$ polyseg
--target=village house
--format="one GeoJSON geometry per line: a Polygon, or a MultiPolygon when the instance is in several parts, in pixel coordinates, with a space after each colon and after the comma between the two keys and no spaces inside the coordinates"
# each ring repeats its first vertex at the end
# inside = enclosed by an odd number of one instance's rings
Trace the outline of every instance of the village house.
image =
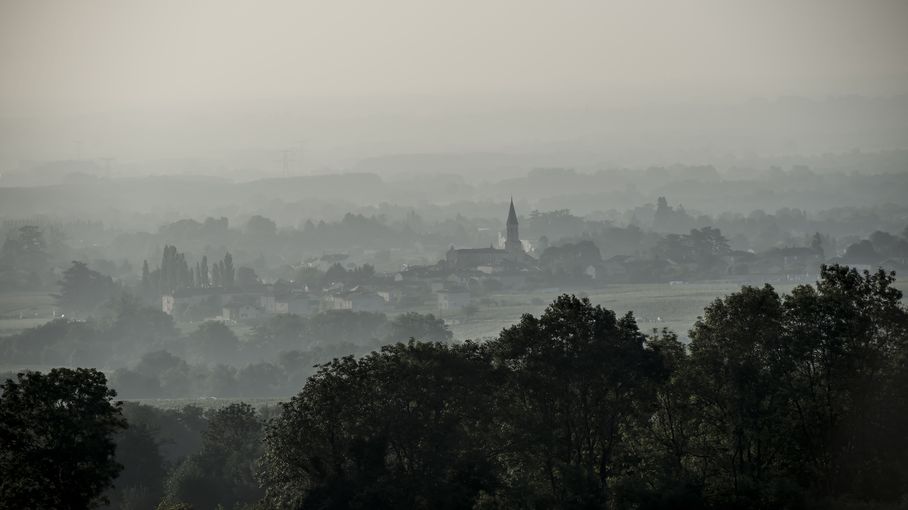
{"type": "Polygon", "coordinates": [[[197,288],[181,289],[176,291],[171,294],[166,294],[162,296],[162,311],[170,315],[179,315],[183,313],[191,307],[206,306],[211,306],[218,310],[235,297],[242,296],[259,296],[261,292],[255,292],[245,291],[238,289],[226,289],[218,287],[211,287],[207,288],[197,288]]]}
{"type": "Polygon", "coordinates": [[[470,292],[462,288],[453,288],[448,290],[441,290],[436,293],[437,299],[437,306],[439,310],[450,311],[454,311],[459,310],[471,303],[472,300],[470,292]]]}
{"type": "Polygon", "coordinates": [[[371,290],[359,287],[354,287],[353,289],[335,294],[327,295],[322,302],[324,310],[343,310],[373,312],[383,312],[387,310],[388,306],[387,302],[378,293],[371,290]]]}

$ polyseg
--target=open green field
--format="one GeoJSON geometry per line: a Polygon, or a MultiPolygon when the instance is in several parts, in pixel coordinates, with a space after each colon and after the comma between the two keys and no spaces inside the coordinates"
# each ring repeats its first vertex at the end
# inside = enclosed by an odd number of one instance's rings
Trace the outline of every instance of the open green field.
{"type": "MultiPolygon", "coordinates": [[[[587,290],[576,290],[566,289],[498,294],[479,301],[479,312],[470,318],[459,315],[444,316],[451,322],[451,328],[457,339],[475,339],[497,335],[504,328],[519,321],[522,314],[528,313],[539,315],[556,296],[563,293],[571,293],[588,296],[591,302],[615,311],[620,315],[632,310],[642,331],[650,332],[654,329],[669,328],[685,339],[688,331],[706,306],[716,299],[738,291],[742,284],[737,282],[693,282],[673,285],[666,283],[640,284],[614,284],[603,289],[587,290]]],[[[788,293],[797,283],[780,282],[772,284],[779,293],[788,293]]],[[[896,287],[908,295],[908,280],[897,282],[896,287]]]]}
{"type": "MultiPolygon", "coordinates": [[[[523,313],[539,315],[556,296],[562,293],[572,293],[588,296],[594,304],[600,304],[621,314],[632,310],[642,331],[649,332],[654,329],[669,328],[684,338],[692,325],[710,302],[740,289],[741,282],[718,281],[711,282],[632,284],[614,284],[601,289],[554,289],[494,294],[478,300],[479,312],[469,318],[460,313],[441,313],[428,307],[414,311],[438,314],[448,320],[456,339],[478,339],[497,335],[504,328],[519,321],[523,313]]],[[[54,306],[52,296],[47,292],[0,293],[0,337],[51,321],[54,306]]],[[[788,293],[796,284],[785,282],[773,282],[774,287],[781,293],[788,293]]],[[[177,326],[187,334],[198,327],[198,323],[181,323],[177,326]]],[[[234,325],[235,331],[242,339],[251,329],[244,325],[234,325]]],[[[908,279],[896,281],[896,287],[908,295],[908,279]]],[[[750,283],[754,285],[763,285],[759,281],[750,283]]]]}
{"type": "Polygon", "coordinates": [[[49,291],[37,291],[33,292],[0,292],[0,336],[13,334],[25,329],[37,326],[52,319],[54,311],[54,299],[49,291]]]}

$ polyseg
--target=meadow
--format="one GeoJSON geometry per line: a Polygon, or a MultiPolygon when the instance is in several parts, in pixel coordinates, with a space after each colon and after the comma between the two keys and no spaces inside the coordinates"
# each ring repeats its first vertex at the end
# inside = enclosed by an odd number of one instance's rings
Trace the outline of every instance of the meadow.
{"type": "MultiPolygon", "coordinates": [[[[558,294],[567,293],[588,297],[591,301],[622,314],[632,310],[642,331],[648,332],[656,329],[669,328],[683,337],[707,305],[714,300],[739,290],[743,283],[731,281],[624,284],[612,284],[600,289],[549,289],[491,294],[475,301],[479,311],[470,315],[452,312],[440,312],[427,307],[416,311],[439,314],[447,320],[457,339],[477,339],[496,335],[504,328],[517,322],[524,313],[539,315],[558,294]]],[[[44,323],[53,318],[54,300],[49,292],[29,292],[25,293],[0,293],[0,336],[9,335],[44,323]]],[[[788,293],[798,282],[770,282],[781,293],[788,293]]],[[[185,333],[197,328],[198,323],[179,323],[178,327],[185,333]]],[[[235,332],[241,337],[251,331],[248,326],[236,325],[235,332]]],[[[908,295],[908,280],[897,280],[896,286],[908,295]]],[[[763,285],[763,281],[752,281],[749,285],[763,285]]]]}
{"type": "MultiPolygon", "coordinates": [[[[647,333],[667,328],[677,333],[684,340],[688,331],[710,302],[741,289],[742,281],[713,281],[706,282],[623,284],[612,284],[596,289],[548,289],[490,294],[475,300],[477,310],[473,313],[439,311],[427,306],[416,311],[423,313],[433,313],[445,319],[457,340],[478,339],[497,336],[502,329],[518,322],[523,314],[528,313],[539,316],[558,294],[567,293],[590,298],[591,302],[613,310],[620,315],[629,311],[633,313],[641,330],[647,333]]],[[[55,309],[52,295],[47,292],[28,292],[24,293],[0,293],[0,336],[6,336],[45,323],[53,318],[55,309]]],[[[779,293],[787,293],[800,282],[775,281],[771,283],[779,293]]],[[[243,324],[231,324],[232,328],[241,338],[251,333],[251,327],[243,324]]],[[[176,324],[182,332],[188,333],[199,327],[197,322],[176,324]]],[[[908,279],[896,281],[896,287],[908,295],[908,279]]],[[[763,286],[763,281],[749,281],[750,285],[763,286]]]]}
{"type": "MultiPolygon", "coordinates": [[[[619,315],[632,311],[641,330],[646,333],[667,328],[677,333],[682,340],[686,340],[689,329],[712,301],[737,291],[741,288],[742,282],[715,281],[711,282],[632,284],[614,284],[598,289],[548,289],[523,292],[505,292],[488,295],[475,300],[476,308],[472,313],[438,311],[427,307],[417,310],[422,313],[434,313],[444,318],[454,334],[455,340],[482,339],[497,336],[501,330],[518,322],[524,313],[540,315],[548,304],[560,294],[567,293],[589,298],[591,302],[613,310],[619,315]]],[[[0,293],[0,336],[13,334],[23,329],[39,325],[53,318],[54,303],[52,296],[46,292],[17,293],[0,293]]],[[[185,399],[143,399],[136,402],[166,409],[179,409],[187,405],[195,405],[207,409],[216,409],[243,400],[258,408],[269,408],[285,398],[203,399],[189,398],[185,399]]],[[[0,372],[11,372],[23,369],[46,370],[52,367],[36,366],[7,366],[0,359],[0,372]]],[[[771,282],[779,293],[789,293],[799,282],[771,282]]],[[[251,333],[250,325],[231,324],[240,339],[251,333]]],[[[177,324],[185,334],[198,327],[198,323],[186,323],[177,324]]],[[[908,279],[896,282],[896,287],[908,295],[908,279]]],[[[750,285],[763,286],[763,281],[750,281],[750,285]]]]}
{"type": "MultiPolygon", "coordinates": [[[[707,305],[716,299],[740,290],[743,282],[729,281],[708,282],[632,284],[615,284],[599,289],[554,289],[514,293],[505,293],[488,296],[477,301],[479,310],[471,316],[460,314],[443,314],[457,339],[475,339],[497,336],[501,330],[519,321],[522,314],[529,313],[538,316],[558,294],[571,293],[589,298],[591,302],[612,310],[621,315],[629,311],[633,313],[641,330],[647,333],[665,328],[672,330],[683,339],[687,339],[687,333],[707,305]]],[[[788,293],[801,282],[778,281],[769,283],[780,293],[788,293]]],[[[896,285],[904,294],[908,294],[908,279],[897,280],[896,285]]],[[[750,280],[749,285],[760,286],[767,282],[750,280]]]]}
{"type": "Polygon", "coordinates": [[[53,319],[56,310],[52,293],[47,291],[32,291],[28,292],[0,292],[0,336],[10,335],[25,329],[37,326],[53,319]]]}

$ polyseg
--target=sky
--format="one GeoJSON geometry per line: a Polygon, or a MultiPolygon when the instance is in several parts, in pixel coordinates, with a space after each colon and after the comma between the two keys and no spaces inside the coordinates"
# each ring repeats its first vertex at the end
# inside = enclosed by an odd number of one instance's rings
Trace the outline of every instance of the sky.
{"type": "Polygon", "coordinates": [[[908,2],[900,1],[588,1],[390,1],[373,2],[105,0],[4,0],[0,5],[0,106],[6,114],[75,113],[321,97],[480,96],[494,95],[543,96],[593,92],[621,100],[667,95],[681,98],[714,95],[749,96],[904,93],[908,87],[908,2]]]}
{"type": "Polygon", "coordinates": [[[590,1],[574,0],[348,1],[216,0],[0,0],[0,118],[7,120],[4,132],[23,137],[9,119],[55,118],[110,115],[133,118],[274,111],[290,103],[323,115],[485,113],[513,109],[572,108],[592,103],[609,107],[730,101],[787,96],[823,97],[848,95],[887,96],[908,94],[908,2],[901,0],[752,0],[590,1]]]}

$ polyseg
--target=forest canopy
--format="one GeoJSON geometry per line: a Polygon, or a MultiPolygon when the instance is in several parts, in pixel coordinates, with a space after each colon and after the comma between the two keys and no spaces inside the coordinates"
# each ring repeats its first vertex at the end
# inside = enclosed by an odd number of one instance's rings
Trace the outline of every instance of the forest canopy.
{"type": "MultiPolygon", "coordinates": [[[[632,314],[620,316],[583,298],[562,294],[539,317],[527,314],[497,337],[483,342],[445,343],[446,338],[431,339],[433,320],[416,321],[427,338],[391,343],[365,356],[342,356],[320,366],[295,397],[280,405],[258,410],[241,403],[203,414],[197,407],[168,412],[131,403],[126,409],[130,429],[117,431],[115,418],[106,433],[112,440],[134,433],[149,440],[118,443],[117,457],[126,467],[123,481],[105,495],[112,501],[141,500],[188,507],[305,508],[811,508],[895,507],[908,496],[908,340],[908,314],[890,272],[863,273],[841,266],[824,266],[819,281],[781,296],[772,286],[746,287],[709,305],[691,330],[689,345],[667,330],[648,335],[640,331],[632,314]],[[138,474],[129,464],[153,458],[157,467],[138,474]]],[[[4,447],[5,466],[30,465],[32,456],[4,447]]],[[[33,483],[36,472],[29,468],[4,471],[13,484],[33,483]]],[[[4,411],[19,402],[17,384],[8,381],[1,399],[4,411]]],[[[4,442],[24,426],[7,412],[3,418],[4,442]]],[[[85,417],[104,416],[107,408],[85,408],[85,417]]],[[[419,318],[413,316],[397,321],[397,329],[419,318]]],[[[37,406],[29,416],[52,411],[37,406]]]]}

